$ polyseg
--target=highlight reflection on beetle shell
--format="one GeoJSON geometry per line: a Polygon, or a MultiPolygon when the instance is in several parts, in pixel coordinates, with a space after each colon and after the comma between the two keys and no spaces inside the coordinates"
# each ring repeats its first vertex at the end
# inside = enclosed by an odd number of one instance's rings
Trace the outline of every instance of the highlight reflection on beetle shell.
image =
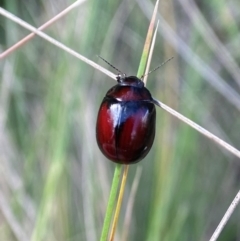
{"type": "MultiPolygon", "coordinates": [[[[110,89],[103,100],[100,107],[97,120],[96,132],[97,142],[100,149],[106,157],[114,162],[122,164],[130,164],[138,162],[145,157],[151,148],[155,137],[155,129],[156,113],[155,106],[152,102],[152,98],[150,92],[145,87],[125,86],[118,84],[110,89]]],[[[138,78],[136,77],[125,77],[128,78],[138,78]]]]}

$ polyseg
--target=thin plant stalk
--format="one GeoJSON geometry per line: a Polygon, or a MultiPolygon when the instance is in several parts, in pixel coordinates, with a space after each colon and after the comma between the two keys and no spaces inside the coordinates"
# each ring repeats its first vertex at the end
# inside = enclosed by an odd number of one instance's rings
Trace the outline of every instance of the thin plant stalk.
{"type": "MultiPolygon", "coordinates": [[[[61,12],[45,23],[38,28],[38,30],[43,30],[45,29],[58,20],[68,13],[70,11],[75,8],[87,0],[79,0],[75,2],[61,12]]],[[[12,52],[16,50],[17,49],[22,46],[30,40],[35,36],[36,36],[36,33],[32,32],[32,33],[28,35],[6,50],[2,53],[0,55],[0,59],[2,59],[7,56],[12,52]]]]}
{"type": "Polygon", "coordinates": [[[158,20],[157,24],[153,37],[153,43],[150,48],[149,55],[145,71],[145,76],[144,74],[143,81],[146,86],[146,84],[148,75],[150,67],[150,65],[152,57],[155,44],[154,44],[156,39],[158,26],[159,25],[159,21],[158,20]]]}
{"type": "Polygon", "coordinates": [[[234,211],[236,207],[239,203],[240,199],[240,189],[237,194],[229,207],[219,224],[209,241],[216,241],[226,224],[234,211]]]}
{"type": "Polygon", "coordinates": [[[115,206],[115,202],[120,179],[121,171],[122,173],[122,168],[123,166],[119,164],[117,164],[115,170],[112,182],[112,185],[109,198],[106,212],[101,236],[100,241],[106,241],[108,237],[110,227],[113,214],[115,206]]]}
{"type": "Polygon", "coordinates": [[[239,158],[240,158],[240,151],[229,144],[216,136],[199,125],[192,121],[188,118],[179,113],[168,106],[164,104],[158,100],[154,99],[155,104],[171,114],[172,115],[184,122],[190,126],[194,129],[198,130],[197,131],[213,141],[226,149],[239,158]]]}
{"type": "Polygon", "coordinates": [[[129,165],[124,165],[124,170],[121,185],[118,198],[116,209],[112,226],[110,237],[109,241],[113,241],[114,239],[116,229],[120,212],[122,201],[124,193],[126,183],[129,167],[129,165]]]}
{"type": "Polygon", "coordinates": [[[116,75],[99,65],[80,54],[53,38],[41,31],[24,21],[11,13],[0,7],[0,14],[13,21],[32,32],[46,40],[56,46],[74,56],[79,59],[88,64],[96,69],[97,69],[104,73],[110,77],[114,79],[116,79],[116,75]]]}
{"type": "MultiPolygon", "coordinates": [[[[159,2],[159,0],[157,0],[155,6],[151,20],[150,24],[149,25],[148,31],[143,51],[140,62],[137,76],[140,77],[144,74],[146,68],[148,57],[149,59],[149,50],[151,45],[153,33],[154,26],[157,13],[158,6],[159,2]]],[[[145,84],[147,83],[145,82],[144,82],[145,84]]]]}

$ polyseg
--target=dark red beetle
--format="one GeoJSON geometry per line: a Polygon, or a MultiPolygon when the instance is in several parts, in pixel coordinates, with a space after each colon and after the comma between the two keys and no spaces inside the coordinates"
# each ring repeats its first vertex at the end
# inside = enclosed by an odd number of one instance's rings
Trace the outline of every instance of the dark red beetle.
{"type": "Polygon", "coordinates": [[[156,111],[155,108],[154,101],[148,89],[144,87],[144,83],[139,78],[132,76],[128,77],[124,74],[117,76],[118,84],[114,86],[108,91],[101,104],[98,114],[96,128],[96,137],[99,148],[106,157],[114,162],[122,164],[132,164],[138,162],[146,156],[151,148],[154,140],[155,134],[156,111]]]}

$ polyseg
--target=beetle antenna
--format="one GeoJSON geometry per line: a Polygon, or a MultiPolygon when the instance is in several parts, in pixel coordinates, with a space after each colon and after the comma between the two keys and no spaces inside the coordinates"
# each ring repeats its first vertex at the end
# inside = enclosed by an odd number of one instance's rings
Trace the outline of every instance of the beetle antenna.
{"type": "Polygon", "coordinates": [[[148,73],[141,76],[141,79],[146,76],[160,68],[160,67],[164,65],[168,62],[174,58],[175,57],[173,57],[169,58],[169,59],[165,61],[161,64],[155,68],[149,71],[148,73]]]}
{"type": "Polygon", "coordinates": [[[106,60],[99,55],[97,55],[97,56],[109,65],[114,69],[116,70],[123,75],[124,75],[124,73],[111,64],[106,60]]]}

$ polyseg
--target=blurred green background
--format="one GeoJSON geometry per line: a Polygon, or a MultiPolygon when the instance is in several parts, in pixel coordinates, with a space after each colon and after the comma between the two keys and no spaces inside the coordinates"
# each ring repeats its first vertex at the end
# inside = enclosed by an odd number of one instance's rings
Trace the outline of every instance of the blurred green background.
{"type": "MultiPolygon", "coordinates": [[[[113,80],[41,38],[36,37],[0,61],[0,240],[7,241],[56,241],[95,241],[99,240],[115,165],[106,159],[98,149],[95,138],[95,127],[97,112],[102,99],[109,88],[115,84],[113,80]]],[[[133,240],[142,241],[208,240],[239,189],[240,160],[197,132],[173,117],[161,109],[157,107],[157,128],[155,142],[149,154],[142,162],[131,166],[115,241],[133,240]],[[133,182],[138,183],[138,173],[141,173],[135,196],[132,188],[133,182]],[[133,203],[133,210],[129,201],[133,203]]],[[[148,79],[148,86],[153,96],[175,109],[234,146],[240,149],[240,93],[240,70],[238,66],[240,59],[240,0],[225,1],[221,0],[207,1],[179,0],[177,1],[160,1],[159,10],[159,29],[151,69],[174,55],[174,59],[150,75],[148,79]]],[[[96,56],[101,55],[115,66],[129,75],[136,75],[153,7],[154,1],[127,1],[87,0],[48,28],[45,32],[81,54],[114,72],[114,71],[96,56]]],[[[29,1],[0,0],[0,5],[34,26],[40,26],[74,2],[69,0],[29,1]]],[[[0,53],[26,36],[30,32],[0,15],[0,53]]],[[[240,240],[240,225],[239,208],[237,208],[218,240],[235,241],[240,240]]]]}

